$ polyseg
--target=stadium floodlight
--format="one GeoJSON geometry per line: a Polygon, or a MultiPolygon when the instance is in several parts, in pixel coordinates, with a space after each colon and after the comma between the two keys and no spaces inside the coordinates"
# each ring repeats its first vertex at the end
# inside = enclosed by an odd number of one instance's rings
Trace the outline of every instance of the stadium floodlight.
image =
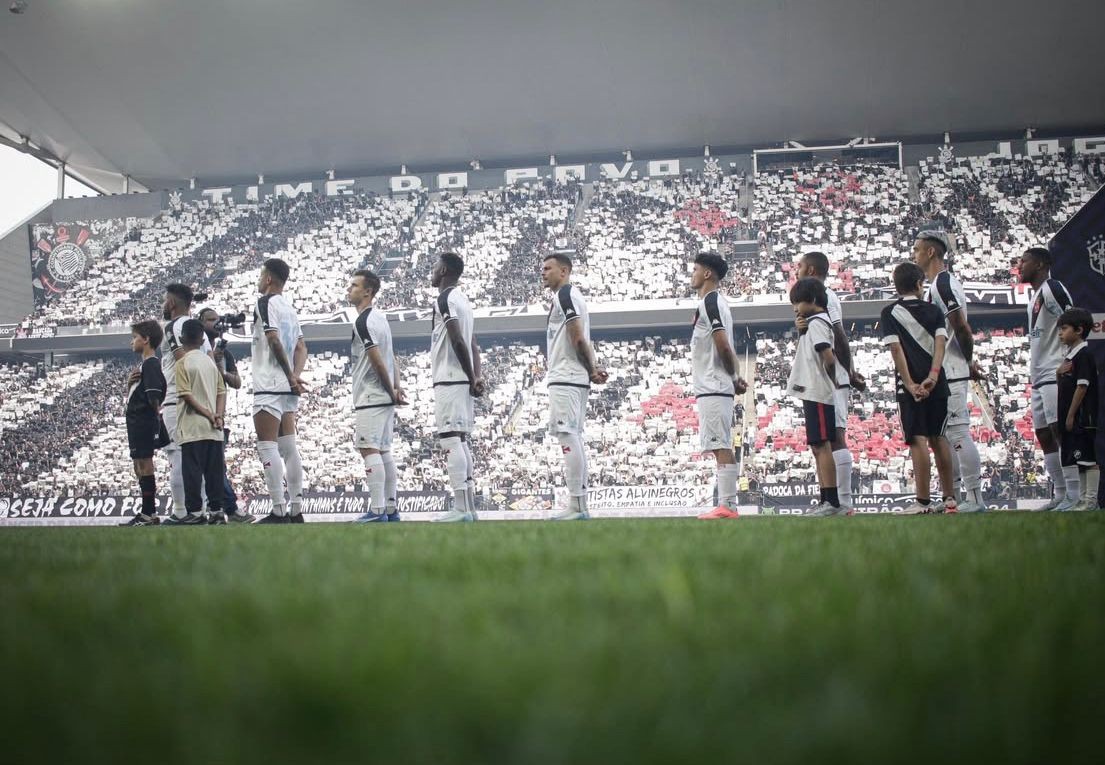
{"type": "Polygon", "coordinates": [[[9,11],[14,14],[23,14],[26,10],[28,6],[27,0],[13,0],[9,7],[9,11]]]}

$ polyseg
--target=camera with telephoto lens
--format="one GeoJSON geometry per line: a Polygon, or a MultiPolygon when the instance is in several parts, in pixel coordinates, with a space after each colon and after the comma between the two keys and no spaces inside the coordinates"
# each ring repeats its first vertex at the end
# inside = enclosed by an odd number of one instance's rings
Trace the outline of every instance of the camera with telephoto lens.
{"type": "Polygon", "coordinates": [[[223,349],[227,346],[227,340],[221,336],[230,329],[241,328],[245,323],[246,315],[243,311],[236,314],[221,314],[212,328],[213,333],[219,337],[216,343],[216,348],[223,349]]]}

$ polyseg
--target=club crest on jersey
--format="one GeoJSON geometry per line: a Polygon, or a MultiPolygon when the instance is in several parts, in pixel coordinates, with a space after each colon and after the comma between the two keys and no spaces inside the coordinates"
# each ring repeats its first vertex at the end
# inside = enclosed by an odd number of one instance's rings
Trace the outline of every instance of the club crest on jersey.
{"type": "Polygon", "coordinates": [[[1105,234],[1099,234],[1087,241],[1086,245],[1090,268],[1100,275],[1105,276],[1105,234]]]}

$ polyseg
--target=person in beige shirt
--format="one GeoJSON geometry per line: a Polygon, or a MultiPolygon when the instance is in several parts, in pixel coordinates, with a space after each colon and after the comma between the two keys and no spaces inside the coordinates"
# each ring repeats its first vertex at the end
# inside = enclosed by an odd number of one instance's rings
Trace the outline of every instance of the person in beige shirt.
{"type": "Polygon", "coordinates": [[[221,373],[212,359],[201,350],[205,336],[202,322],[191,318],[182,325],[181,338],[185,354],[176,362],[175,375],[178,398],[177,429],[174,438],[181,445],[186,515],[180,522],[185,525],[212,524],[225,524],[227,520],[224,510],[224,461],[222,448],[226,389],[221,373]],[[210,516],[204,517],[202,493],[206,491],[210,516]]]}

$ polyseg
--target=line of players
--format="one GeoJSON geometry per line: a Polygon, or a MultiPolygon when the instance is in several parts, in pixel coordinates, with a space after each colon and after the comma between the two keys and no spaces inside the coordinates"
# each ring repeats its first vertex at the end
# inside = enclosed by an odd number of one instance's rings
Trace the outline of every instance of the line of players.
{"type": "MultiPolygon", "coordinates": [[[[245,514],[222,512],[222,485],[205,485],[208,515],[185,476],[178,412],[186,412],[197,403],[180,400],[176,365],[189,353],[212,356],[208,338],[197,339],[198,322],[188,319],[193,296],[189,288],[175,283],[166,289],[163,340],[146,321],[134,325],[132,347],[145,355],[143,366],[130,378],[127,430],[145,505],[131,525],[155,524],[152,452],[163,445],[169,459],[173,510],[166,522],[185,524],[254,520],[245,514]],[[160,409],[164,428],[159,435],[148,416],[160,409]],[[131,427],[132,407],[147,416],[135,430],[131,427]],[[164,400],[157,401],[157,370],[164,375],[164,400]],[[160,370],[148,362],[160,342],[160,370]]],[[[851,513],[852,457],[845,439],[851,389],[865,390],[865,379],[853,366],[839,298],[824,285],[831,266],[822,252],[808,252],[800,258],[792,298],[802,339],[787,388],[805,402],[808,441],[815,456],[823,501],[810,515],[851,513]],[[824,387],[820,402],[810,391],[824,387]]],[[[303,469],[296,442],[296,411],[307,388],[302,376],[308,353],[296,313],[283,294],[291,270],[281,259],[267,259],[261,270],[253,326],[253,420],[272,511],[256,523],[302,523],[303,469]]],[[[969,429],[970,384],[983,377],[973,357],[973,339],[962,285],[945,265],[952,243],[943,231],[921,231],[914,244],[912,258],[930,284],[923,297],[942,316],[942,358],[933,371],[947,390],[946,414],[921,433],[908,414],[909,400],[929,396],[937,379],[918,397],[898,383],[907,443],[926,439],[949,444],[954,486],[931,511],[976,512],[986,509],[981,492],[981,461],[969,429]]],[[[464,265],[459,255],[448,252],[439,255],[430,280],[439,293],[432,306],[431,363],[436,429],[455,503],[442,522],[477,521],[470,439],[474,424],[474,400],[486,392],[471,305],[459,285],[464,265]]],[[[568,505],[552,517],[558,520],[588,520],[586,452],[583,441],[589,386],[606,382],[608,376],[592,349],[587,301],[571,280],[572,260],[556,252],[542,260],[541,281],[553,295],[547,321],[548,430],[560,441],[568,505]]],[[[406,405],[386,314],[373,308],[382,283],[372,271],[358,269],[349,280],[346,297],[357,312],[351,339],[353,439],[364,461],[372,508],[358,522],[397,522],[397,470],[391,454],[396,407],[406,405]]],[[[747,390],[733,346],[732,314],[720,287],[729,267],[723,257],[707,252],[695,257],[689,285],[699,299],[692,331],[692,379],[698,407],[701,450],[715,456],[718,506],[701,519],[735,518],[739,472],[731,442],[735,399],[747,390]]],[[[1046,509],[1069,510],[1080,502],[1079,470],[1097,469],[1084,437],[1079,448],[1059,449],[1066,432],[1075,430],[1060,421],[1058,380],[1084,342],[1067,355],[1060,340],[1059,317],[1072,306],[1068,291],[1051,276],[1048,250],[1031,247],[1020,260],[1021,279],[1033,287],[1035,298],[1029,306],[1033,422],[1056,493],[1046,509]]],[[[202,412],[211,425],[211,440],[221,440],[225,394],[216,394],[202,412]]],[[[1096,397],[1084,395],[1083,416],[1092,428],[1096,420],[1096,397]]]]}

